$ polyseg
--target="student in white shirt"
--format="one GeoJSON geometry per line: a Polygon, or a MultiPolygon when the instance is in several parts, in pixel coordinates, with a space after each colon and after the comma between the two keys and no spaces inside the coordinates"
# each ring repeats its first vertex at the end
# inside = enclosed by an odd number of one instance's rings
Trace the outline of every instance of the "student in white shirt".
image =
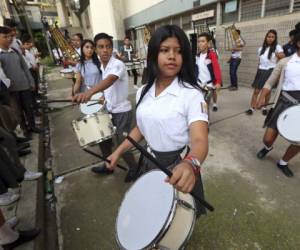
{"type": "MultiPolygon", "coordinates": [[[[257,72],[252,86],[254,89],[251,100],[250,108],[246,112],[247,115],[252,115],[256,105],[259,94],[265,83],[267,81],[276,65],[278,60],[284,57],[283,49],[278,43],[277,33],[276,30],[269,30],[266,35],[264,41],[263,46],[258,49],[259,63],[257,72]]],[[[264,106],[263,111],[262,110],[263,115],[267,115],[267,110],[264,106]]],[[[270,99],[270,93],[267,99],[267,103],[270,99]]]]}
{"type": "MultiPolygon", "coordinates": [[[[120,143],[124,140],[123,133],[131,131],[130,130],[132,119],[131,103],[128,99],[128,77],[125,64],[121,61],[112,56],[113,48],[113,44],[112,37],[105,33],[100,33],[95,36],[94,41],[97,53],[100,58],[102,75],[102,80],[96,85],[85,92],[74,96],[73,101],[81,103],[82,102],[86,102],[90,100],[93,94],[100,92],[104,92],[104,96],[106,101],[106,108],[112,115],[112,122],[117,129],[116,136],[118,143],[120,143]]],[[[133,180],[137,167],[133,154],[128,152],[123,157],[130,169],[125,179],[125,183],[133,180]]],[[[108,140],[100,143],[101,150],[105,158],[112,153],[112,140],[108,140]]],[[[93,172],[101,174],[110,174],[114,171],[106,168],[104,162],[102,166],[92,168],[93,172]]]]}
{"type": "MultiPolygon", "coordinates": [[[[263,139],[264,147],[258,152],[257,157],[262,160],[273,148],[273,145],[277,138],[278,137],[277,120],[280,114],[286,109],[294,105],[286,96],[286,94],[295,99],[300,103],[300,32],[294,36],[294,41],[297,48],[297,52],[291,56],[283,59],[277,65],[272,74],[262,89],[262,93],[257,104],[257,108],[261,108],[266,102],[267,97],[273,87],[278,83],[278,85],[275,97],[275,103],[267,117],[264,124],[266,128],[265,134],[263,139]]],[[[277,163],[277,167],[288,177],[293,177],[293,172],[288,167],[288,162],[300,152],[300,145],[290,145],[281,159],[277,163]]]]}
{"type": "MultiPolygon", "coordinates": [[[[198,195],[203,197],[203,187],[200,172],[200,166],[204,161],[208,152],[208,123],[207,106],[199,86],[196,79],[190,45],[188,39],[185,34],[178,26],[172,25],[167,25],[161,27],[154,32],[149,42],[147,61],[148,71],[147,80],[147,84],[139,89],[136,96],[137,106],[136,116],[137,124],[135,128],[131,131],[130,135],[135,141],[139,142],[145,139],[148,145],[148,149],[156,156],[157,160],[165,166],[172,170],[173,174],[171,178],[165,180],[176,187],[179,190],[183,192],[189,192],[193,189],[198,195]],[[187,146],[191,144],[189,153],[182,160],[181,155],[187,146]]],[[[134,146],[126,139],[114,152],[109,158],[112,164],[107,164],[108,168],[113,169],[121,156],[134,146]]],[[[152,169],[157,168],[151,162],[144,158],[142,162],[140,174],[147,172],[152,169]]],[[[197,215],[205,213],[205,209],[196,201],[197,207],[197,215]]]]}

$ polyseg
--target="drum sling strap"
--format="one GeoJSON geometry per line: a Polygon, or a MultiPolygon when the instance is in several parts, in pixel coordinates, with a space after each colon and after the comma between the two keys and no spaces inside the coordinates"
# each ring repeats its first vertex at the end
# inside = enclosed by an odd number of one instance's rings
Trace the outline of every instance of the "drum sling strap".
{"type": "Polygon", "coordinates": [[[299,101],[290,95],[285,91],[282,91],[282,95],[289,101],[295,105],[299,104],[299,101]]]}

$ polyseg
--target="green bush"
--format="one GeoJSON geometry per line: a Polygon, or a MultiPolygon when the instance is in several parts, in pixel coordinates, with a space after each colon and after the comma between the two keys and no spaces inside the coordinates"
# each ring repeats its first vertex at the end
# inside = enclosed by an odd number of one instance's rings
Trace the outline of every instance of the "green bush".
{"type": "Polygon", "coordinates": [[[45,56],[47,57],[42,58],[40,62],[43,66],[44,65],[51,67],[55,66],[55,63],[54,63],[52,58],[49,56],[45,56]]]}
{"type": "Polygon", "coordinates": [[[40,31],[34,33],[34,38],[35,44],[37,48],[41,53],[41,57],[49,56],[49,52],[47,46],[45,38],[42,32],[40,31]]]}

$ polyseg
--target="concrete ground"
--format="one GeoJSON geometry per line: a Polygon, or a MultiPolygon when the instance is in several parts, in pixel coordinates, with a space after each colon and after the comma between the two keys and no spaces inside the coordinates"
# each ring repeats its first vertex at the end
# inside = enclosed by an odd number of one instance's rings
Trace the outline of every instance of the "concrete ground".
{"type": "MultiPolygon", "coordinates": [[[[299,156],[289,163],[295,174],[294,178],[286,178],[275,166],[276,161],[282,156],[288,144],[284,139],[278,138],[274,149],[265,160],[258,160],[255,155],[262,146],[262,138],[264,131],[262,127],[264,117],[257,111],[251,118],[242,113],[247,109],[251,93],[251,88],[242,87],[236,92],[231,92],[224,90],[220,92],[219,107],[218,113],[211,112],[211,121],[209,139],[209,154],[202,168],[206,199],[215,206],[215,211],[200,218],[197,222],[191,239],[186,249],[190,250],[211,249],[274,249],[287,250],[300,249],[300,194],[298,190],[300,183],[300,160],[299,156]]],[[[78,118],[80,114],[77,107],[72,107],[53,104],[57,108],[50,114],[52,149],[54,161],[55,175],[64,177],[62,183],[54,185],[57,198],[57,218],[59,230],[59,241],[62,250],[107,250],[118,249],[115,240],[115,221],[118,208],[126,191],[130,185],[124,183],[125,171],[117,170],[114,175],[102,177],[94,175],[90,170],[90,166],[96,163],[97,159],[81,150],[71,126],[71,121],[78,118]]],[[[48,74],[49,92],[49,98],[57,98],[66,97],[70,90],[71,81],[60,79],[56,69],[48,74]]],[[[130,96],[133,101],[135,91],[130,87],[130,96]]],[[[92,148],[97,152],[98,148],[92,148]]]]}

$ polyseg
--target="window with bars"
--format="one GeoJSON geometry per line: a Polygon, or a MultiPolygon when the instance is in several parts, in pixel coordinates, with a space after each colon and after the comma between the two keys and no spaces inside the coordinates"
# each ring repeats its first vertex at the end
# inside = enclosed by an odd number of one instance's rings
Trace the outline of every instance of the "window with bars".
{"type": "Polygon", "coordinates": [[[191,21],[191,16],[190,14],[188,15],[182,16],[182,29],[185,30],[190,30],[192,28],[191,21]]]}
{"type": "Polygon", "coordinates": [[[280,15],[286,14],[289,13],[290,4],[290,0],[266,0],[265,11],[265,16],[280,15]]]}
{"type": "Polygon", "coordinates": [[[236,22],[238,19],[238,1],[236,0],[230,0],[232,1],[224,2],[222,5],[222,17],[223,23],[232,22],[236,22]]]}
{"type": "Polygon", "coordinates": [[[241,14],[241,20],[244,21],[250,20],[257,19],[261,17],[262,1],[260,0],[244,0],[242,1],[241,14]]]}
{"type": "Polygon", "coordinates": [[[176,16],[178,17],[173,17],[172,20],[172,24],[175,25],[179,26],[180,28],[180,16],[176,16]]]}
{"type": "Polygon", "coordinates": [[[300,11],[300,0],[294,0],[294,6],[293,11],[300,11]]]}

